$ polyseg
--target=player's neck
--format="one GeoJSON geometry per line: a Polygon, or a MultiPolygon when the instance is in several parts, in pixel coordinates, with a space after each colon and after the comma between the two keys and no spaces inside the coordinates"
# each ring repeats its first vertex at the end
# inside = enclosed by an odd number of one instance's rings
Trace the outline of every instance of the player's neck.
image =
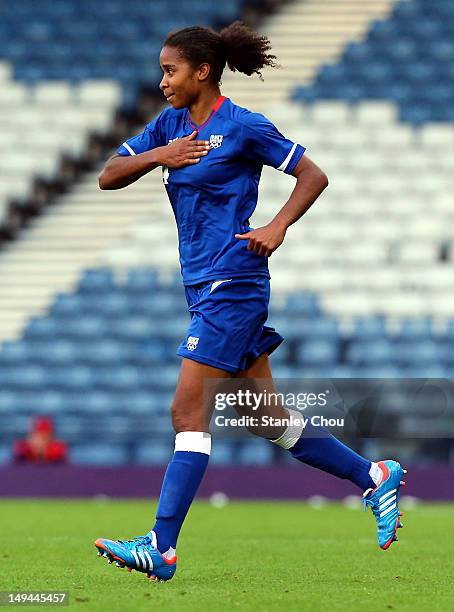
{"type": "Polygon", "coordinates": [[[219,88],[207,92],[200,96],[196,102],[189,107],[189,111],[191,122],[195,125],[201,125],[210,117],[215,103],[221,94],[219,88]]]}

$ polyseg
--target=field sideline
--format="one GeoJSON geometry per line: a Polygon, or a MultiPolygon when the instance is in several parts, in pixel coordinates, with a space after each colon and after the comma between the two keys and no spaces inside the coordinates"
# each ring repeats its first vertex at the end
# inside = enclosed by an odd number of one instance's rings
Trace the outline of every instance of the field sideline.
{"type": "Polygon", "coordinates": [[[163,585],[148,581],[144,575],[119,569],[97,557],[92,541],[97,537],[131,538],[144,533],[152,526],[155,504],[147,501],[76,500],[2,500],[0,504],[1,561],[0,590],[70,591],[70,607],[87,610],[151,610],[157,603],[164,611],[175,610],[302,610],[314,611],[436,610],[454,610],[454,539],[453,504],[421,505],[404,513],[404,529],[399,530],[400,541],[385,552],[377,548],[372,514],[334,504],[315,509],[303,503],[275,502],[232,502],[220,510],[203,501],[194,504],[178,547],[179,566],[174,580],[163,585]]]}

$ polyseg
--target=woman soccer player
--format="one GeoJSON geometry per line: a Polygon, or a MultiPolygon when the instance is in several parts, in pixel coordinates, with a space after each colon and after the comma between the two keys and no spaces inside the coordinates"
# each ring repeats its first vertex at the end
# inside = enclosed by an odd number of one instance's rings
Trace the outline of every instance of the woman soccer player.
{"type": "MultiPolygon", "coordinates": [[[[203,400],[204,383],[212,379],[272,379],[268,355],[284,340],[273,328],[266,326],[269,298],[268,258],[283,242],[287,229],[303,215],[328,185],[327,177],[305,154],[305,148],[287,139],[263,116],[238,106],[221,94],[219,86],[225,65],[251,76],[265,66],[275,66],[268,40],[237,22],[217,33],[205,27],[191,27],[169,34],[159,55],[163,75],[160,87],[170,107],[161,112],[141,133],[125,142],[107,162],[99,178],[100,189],[117,189],[125,187],[159,166],[163,168],[163,179],[175,216],[178,229],[181,268],[191,320],[186,339],[178,349],[182,364],[172,407],[172,422],[176,432],[175,451],[164,478],[154,527],[148,534],[127,541],[98,538],[95,543],[99,554],[123,567],[144,572],[152,579],[169,580],[176,571],[176,544],[181,527],[207,467],[211,448],[209,427],[213,406],[203,400]],[[296,177],[296,184],[287,202],[266,226],[254,229],[249,226],[249,219],[256,208],[261,171],[264,164],[296,177]]],[[[400,525],[397,503],[403,470],[398,463],[388,460],[373,464],[348,448],[324,429],[323,435],[311,436],[311,428],[294,424],[301,421],[301,413],[276,405],[274,415],[283,419],[282,428],[255,432],[287,450],[298,460],[355,483],[364,493],[364,503],[371,506],[377,520],[379,545],[385,550],[391,544],[400,525]]],[[[264,407],[255,416],[265,413],[264,407]]]]}

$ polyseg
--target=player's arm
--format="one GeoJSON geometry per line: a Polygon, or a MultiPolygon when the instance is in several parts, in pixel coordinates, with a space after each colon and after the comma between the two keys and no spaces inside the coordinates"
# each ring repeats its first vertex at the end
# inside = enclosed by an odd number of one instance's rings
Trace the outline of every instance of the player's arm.
{"type": "Polygon", "coordinates": [[[157,147],[141,153],[132,155],[123,155],[117,154],[109,158],[99,176],[99,187],[103,190],[109,190],[120,189],[129,185],[159,166],[166,166],[170,168],[179,168],[199,162],[201,157],[207,154],[210,148],[208,141],[195,140],[197,133],[195,130],[191,135],[177,140],[165,146],[157,147]]]}
{"type": "Polygon", "coordinates": [[[271,223],[282,228],[285,232],[289,226],[294,223],[303,216],[328,185],[328,179],[326,174],[308,157],[304,154],[300,159],[292,173],[297,179],[296,184],[288,201],[278,213],[271,223]]]}
{"type": "Polygon", "coordinates": [[[288,227],[297,221],[310,207],[328,185],[328,179],[325,173],[304,154],[300,159],[291,173],[297,180],[289,199],[270,223],[265,226],[243,234],[237,234],[236,237],[242,239],[248,239],[248,250],[254,250],[257,254],[269,257],[283,242],[288,227]]]}

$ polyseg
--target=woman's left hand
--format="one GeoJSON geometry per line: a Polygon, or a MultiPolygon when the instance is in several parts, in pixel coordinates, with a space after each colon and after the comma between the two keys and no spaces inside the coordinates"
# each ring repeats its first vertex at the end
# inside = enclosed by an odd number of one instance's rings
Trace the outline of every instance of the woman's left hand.
{"type": "Polygon", "coordinates": [[[259,255],[270,257],[273,252],[281,245],[285,237],[286,232],[286,228],[275,223],[272,222],[267,225],[242,234],[235,234],[235,238],[242,240],[249,240],[247,249],[252,250],[259,255]]]}

